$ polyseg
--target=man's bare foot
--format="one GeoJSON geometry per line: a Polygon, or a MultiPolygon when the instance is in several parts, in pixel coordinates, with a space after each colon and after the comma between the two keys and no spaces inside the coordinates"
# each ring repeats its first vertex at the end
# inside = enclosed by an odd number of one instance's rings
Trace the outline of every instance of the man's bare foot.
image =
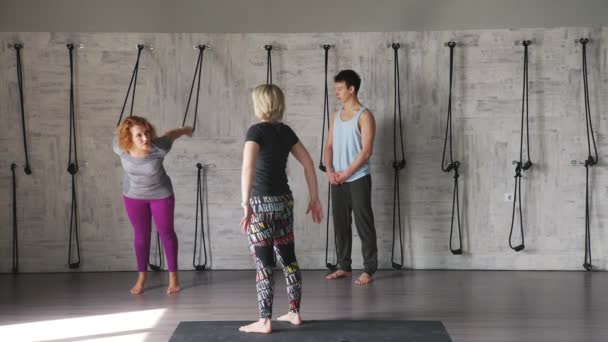
{"type": "Polygon", "coordinates": [[[130,291],[133,294],[139,294],[143,293],[144,289],[145,282],[147,277],[147,273],[145,272],[139,272],[138,274],[138,278],[135,284],[130,291]]]}
{"type": "Polygon", "coordinates": [[[355,284],[360,285],[366,285],[372,282],[373,282],[373,277],[369,274],[365,272],[363,272],[358,278],[355,282],[355,284]]]}
{"type": "Polygon", "coordinates": [[[333,280],[346,277],[350,277],[352,274],[352,272],[349,272],[341,270],[338,270],[326,276],[326,279],[331,280],[333,280]]]}
{"type": "Polygon", "coordinates": [[[288,312],[288,313],[277,318],[277,320],[281,321],[285,321],[289,322],[294,325],[301,325],[302,323],[301,317],[299,313],[297,312],[288,312]]]}
{"type": "Polygon", "coordinates": [[[248,325],[242,326],[238,329],[240,330],[238,331],[250,333],[248,332],[267,334],[272,332],[271,324],[271,320],[269,319],[259,319],[261,320],[255,322],[248,325]]]}
{"type": "Polygon", "coordinates": [[[167,294],[174,294],[180,292],[180,285],[179,280],[177,274],[177,272],[170,272],[170,283],[168,288],[167,289],[167,294]]]}

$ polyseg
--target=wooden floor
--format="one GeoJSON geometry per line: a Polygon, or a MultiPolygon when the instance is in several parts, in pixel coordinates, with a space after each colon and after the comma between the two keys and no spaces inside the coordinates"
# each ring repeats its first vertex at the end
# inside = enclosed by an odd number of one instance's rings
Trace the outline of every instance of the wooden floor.
{"type": "MultiPolygon", "coordinates": [[[[442,321],[455,342],[541,341],[608,341],[608,273],[559,272],[467,271],[378,271],[375,284],[365,287],[353,285],[353,279],[330,281],[323,279],[325,271],[303,271],[303,319],[370,319],[435,320],[442,321]]],[[[253,271],[205,271],[201,272],[181,272],[183,290],[179,295],[167,296],[165,290],[167,284],[166,273],[152,273],[145,294],[133,296],[128,291],[135,276],[134,272],[0,275],[0,341],[32,340],[36,336],[45,336],[40,340],[55,341],[167,341],[180,321],[205,320],[253,320],[258,317],[253,271]]],[[[282,274],[276,272],[275,316],[287,310],[287,301],[282,274]]]]}

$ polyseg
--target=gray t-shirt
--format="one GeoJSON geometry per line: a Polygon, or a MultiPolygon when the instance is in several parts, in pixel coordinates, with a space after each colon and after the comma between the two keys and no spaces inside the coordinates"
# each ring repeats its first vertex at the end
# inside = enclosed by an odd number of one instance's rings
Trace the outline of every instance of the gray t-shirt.
{"type": "Polygon", "coordinates": [[[115,135],[112,140],[112,146],[115,153],[120,156],[122,166],[125,172],[123,182],[123,193],[126,197],[138,199],[159,199],[168,197],[173,194],[173,190],[171,180],[164,169],[163,162],[165,156],[171,148],[173,141],[167,137],[155,138],[152,142],[151,152],[145,157],[135,157],[120,149],[115,135]]]}

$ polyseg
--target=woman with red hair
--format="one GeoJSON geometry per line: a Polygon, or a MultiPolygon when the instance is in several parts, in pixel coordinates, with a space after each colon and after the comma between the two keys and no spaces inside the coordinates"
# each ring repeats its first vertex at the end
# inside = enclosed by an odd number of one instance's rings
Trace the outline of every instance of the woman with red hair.
{"type": "Polygon", "coordinates": [[[175,200],[171,181],[163,166],[164,157],[170,150],[174,140],[184,135],[191,137],[194,130],[190,127],[179,128],[166,132],[162,137],[157,137],[154,127],[143,117],[132,116],[123,120],[117,129],[117,133],[113,140],[113,150],[120,158],[125,173],[123,183],[123,199],[128,216],[134,230],[134,247],[137,261],[138,279],[131,290],[132,294],[139,294],[143,292],[147,274],[147,269],[150,250],[151,230],[151,223],[153,218],[164,249],[169,271],[169,286],[166,293],[171,294],[181,291],[177,271],[177,259],[178,243],[174,228],[174,212],[175,200]]]}

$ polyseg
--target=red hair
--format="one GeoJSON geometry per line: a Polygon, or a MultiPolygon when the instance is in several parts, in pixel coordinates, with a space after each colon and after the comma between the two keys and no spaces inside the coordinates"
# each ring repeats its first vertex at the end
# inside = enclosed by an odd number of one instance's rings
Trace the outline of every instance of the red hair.
{"type": "Polygon", "coordinates": [[[150,138],[153,139],[157,138],[155,129],[153,125],[146,119],[142,117],[135,116],[131,116],[124,119],[117,129],[118,144],[119,148],[125,151],[130,151],[133,146],[132,135],[130,129],[135,126],[140,126],[144,128],[150,133],[150,138]]]}

